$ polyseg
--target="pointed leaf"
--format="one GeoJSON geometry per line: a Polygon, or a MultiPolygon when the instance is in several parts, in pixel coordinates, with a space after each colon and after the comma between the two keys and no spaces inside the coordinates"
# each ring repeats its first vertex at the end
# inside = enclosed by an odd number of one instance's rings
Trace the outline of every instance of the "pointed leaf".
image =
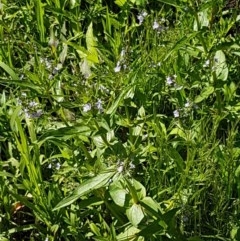
{"type": "Polygon", "coordinates": [[[213,86],[209,86],[207,87],[203,90],[199,96],[197,96],[194,102],[197,103],[199,103],[203,101],[203,100],[208,98],[214,91],[214,87],[213,86]]]}
{"type": "Polygon", "coordinates": [[[78,199],[83,196],[93,191],[94,190],[98,189],[107,185],[109,181],[113,176],[115,173],[115,171],[109,171],[107,172],[101,173],[94,177],[84,182],[68,197],[59,202],[53,210],[57,210],[61,208],[65,207],[71,204],[78,199]]]}
{"type": "Polygon", "coordinates": [[[16,73],[6,64],[1,61],[0,62],[0,67],[11,76],[13,80],[19,80],[19,79],[16,73]]]}
{"type": "Polygon", "coordinates": [[[109,188],[109,191],[110,195],[115,203],[119,206],[124,207],[125,202],[126,198],[127,191],[124,189],[121,183],[122,182],[117,181],[117,182],[112,183],[109,188]]]}
{"type": "Polygon", "coordinates": [[[217,51],[214,57],[214,67],[216,72],[217,78],[224,81],[227,80],[228,76],[228,67],[227,67],[225,55],[223,51],[222,50],[218,50],[220,51],[217,51]]]}
{"type": "Polygon", "coordinates": [[[129,208],[126,212],[126,214],[129,220],[132,224],[132,225],[136,227],[141,221],[144,217],[144,214],[141,206],[137,204],[133,204],[131,208],[129,208]]]}
{"type": "Polygon", "coordinates": [[[126,2],[126,0],[116,0],[114,1],[115,3],[116,4],[120,7],[124,6],[126,2]]]}
{"type": "Polygon", "coordinates": [[[87,30],[86,37],[86,41],[87,49],[89,53],[87,57],[88,60],[93,63],[99,63],[98,59],[98,55],[96,47],[96,43],[95,38],[93,34],[93,30],[92,23],[91,23],[88,28],[87,30]]]}

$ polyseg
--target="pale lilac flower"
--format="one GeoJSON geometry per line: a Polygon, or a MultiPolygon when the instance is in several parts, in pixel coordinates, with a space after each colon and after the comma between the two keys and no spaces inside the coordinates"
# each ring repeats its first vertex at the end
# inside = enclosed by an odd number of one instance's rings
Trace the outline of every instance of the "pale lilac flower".
{"type": "Polygon", "coordinates": [[[121,69],[120,62],[118,60],[117,65],[114,69],[114,72],[118,73],[116,72],[120,72],[121,69]]]}
{"type": "Polygon", "coordinates": [[[99,98],[96,104],[96,108],[100,111],[104,110],[103,109],[102,104],[102,102],[99,98]]]}
{"type": "Polygon", "coordinates": [[[43,115],[43,110],[39,109],[40,110],[36,110],[38,111],[30,114],[30,118],[37,118],[43,115]]]}
{"type": "Polygon", "coordinates": [[[173,111],[173,114],[175,118],[177,118],[181,115],[180,114],[178,110],[174,110],[176,111],[173,111]]]}
{"type": "Polygon", "coordinates": [[[184,106],[187,108],[190,107],[190,103],[191,102],[187,101],[184,106]]]}
{"type": "Polygon", "coordinates": [[[120,162],[119,161],[117,170],[120,174],[121,173],[124,171],[124,162],[120,162]]]}
{"type": "Polygon", "coordinates": [[[91,105],[92,104],[88,103],[84,105],[83,108],[83,112],[87,112],[91,110],[91,105]]]}
{"type": "Polygon", "coordinates": [[[60,68],[58,67],[54,67],[53,72],[52,70],[52,75],[55,75],[59,72],[60,68]]]}
{"type": "Polygon", "coordinates": [[[129,164],[129,168],[131,169],[135,169],[135,165],[131,162],[129,164]]]}
{"type": "Polygon", "coordinates": [[[142,14],[143,17],[145,17],[149,14],[145,11],[143,11],[142,14]]]}
{"type": "Polygon", "coordinates": [[[155,20],[153,24],[153,29],[155,30],[159,29],[160,26],[159,23],[155,20]]]}
{"type": "Polygon", "coordinates": [[[29,105],[27,105],[31,108],[33,108],[37,106],[39,104],[37,102],[33,101],[29,102],[29,105]]]}
{"type": "Polygon", "coordinates": [[[143,24],[144,18],[141,14],[137,16],[138,21],[139,19],[139,23],[141,26],[142,22],[143,24]]]}
{"type": "Polygon", "coordinates": [[[58,161],[55,165],[56,170],[59,170],[61,166],[61,165],[58,161]]]}
{"type": "Polygon", "coordinates": [[[166,19],[165,18],[161,18],[161,22],[164,23],[166,22],[166,19]]]}
{"type": "Polygon", "coordinates": [[[26,117],[29,118],[30,118],[29,110],[26,108],[25,107],[24,112],[26,117]]]}
{"type": "Polygon", "coordinates": [[[176,80],[172,77],[168,76],[166,79],[167,86],[168,85],[170,85],[174,83],[175,81],[176,80]]]}
{"type": "Polygon", "coordinates": [[[46,67],[48,70],[52,69],[52,63],[47,59],[45,59],[45,63],[46,67]]]}
{"type": "Polygon", "coordinates": [[[21,74],[19,78],[21,80],[23,80],[24,76],[24,74],[21,74]]]}
{"type": "Polygon", "coordinates": [[[208,67],[210,63],[210,61],[208,60],[206,60],[203,66],[204,67],[208,67]]]}
{"type": "Polygon", "coordinates": [[[22,105],[22,100],[18,98],[17,99],[17,105],[22,105]]]}
{"type": "Polygon", "coordinates": [[[125,49],[122,49],[120,55],[122,59],[125,55],[125,49]]]}
{"type": "Polygon", "coordinates": [[[143,22],[145,17],[148,15],[147,12],[144,11],[138,15],[137,18],[139,20],[139,24],[140,26],[143,22]]]}
{"type": "Polygon", "coordinates": [[[105,86],[101,85],[100,84],[99,89],[106,93],[109,93],[109,88],[108,90],[105,86]]]}

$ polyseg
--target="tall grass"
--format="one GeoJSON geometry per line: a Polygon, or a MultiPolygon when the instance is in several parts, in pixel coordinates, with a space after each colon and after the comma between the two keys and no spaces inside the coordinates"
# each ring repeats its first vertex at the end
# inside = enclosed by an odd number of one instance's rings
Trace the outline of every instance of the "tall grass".
{"type": "Polygon", "coordinates": [[[240,154],[239,137],[239,37],[238,33],[239,13],[238,2],[212,1],[123,0],[111,1],[59,1],[55,0],[17,1],[2,1],[0,5],[0,182],[0,240],[117,240],[121,241],[146,240],[187,240],[191,241],[210,240],[231,240],[236,241],[240,239],[239,209],[239,158],[240,154]]]}

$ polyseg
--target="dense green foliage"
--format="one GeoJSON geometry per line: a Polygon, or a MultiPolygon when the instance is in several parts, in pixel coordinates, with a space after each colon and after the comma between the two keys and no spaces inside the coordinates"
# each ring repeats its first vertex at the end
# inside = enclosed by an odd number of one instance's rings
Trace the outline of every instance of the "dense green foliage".
{"type": "Polygon", "coordinates": [[[31,240],[59,241],[86,240],[109,241],[159,241],[172,240],[183,241],[240,240],[240,140],[239,129],[240,107],[239,83],[240,77],[239,61],[240,56],[239,29],[240,13],[237,1],[211,0],[38,0],[0,0],[0,241],[31,240]]]}

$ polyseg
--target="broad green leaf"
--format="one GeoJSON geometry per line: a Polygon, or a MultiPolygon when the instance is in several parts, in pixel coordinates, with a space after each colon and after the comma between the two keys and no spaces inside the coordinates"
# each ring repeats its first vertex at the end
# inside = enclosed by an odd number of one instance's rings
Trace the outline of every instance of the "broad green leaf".
{"type": "Polygon", "coordinates": [[[94,136],[93,139],[93,141],[96,146],[97,147],[101,149],[102,148],[104,148],[108,146],[100,135],[96,136],[94,136]]]}
{"type": "Polygon", "coordinates": [[[93,63],[99,63],[97,50],[96,47],[96,43],[95,38],[93,34],[93,27],[91,22],[87,30],[86,35],[86,42],[88,53],[87,60],[88,60],[93,63]]]}
{"type": "Polygon", "coordinates": [[[216,74],[217,78],[224,81],[227,80],[228,76],[228,71],[229,73],[228,68],[226,62],[226,60],[224,52],[222,50],[218,50],[215,55],[214,58],[214,65],[213,65],[216,72],[216,74]]]}
{"type": "Polygon", "coordinates": [[[131,181],[126,178],[125,177],[125,181],[129,190],[130,194],[132,197],[134,203],[138,203],[139,201],[145,197],[146,197],[146,190],[144,186],[139,182],[137,180],[133,179],[131,181]]]}
{"type": "Polygon", "coordinates": [[[129,220],[132,224],[132,225],[136,227],[142,220],[144,217],[144,215],[141,205],[137,204],[134,203],[128,210],[127,208],[126,214],[129,220]]]}
{"type": "Polygon", "coordinates": [[[79,135],[84,135],[88,136],[90,133],[90,128],[86,126],[72,126],[70,127],[63,127],[56,130],[49,130],[44,133],[40,138],[39,141],[41,141],[46,139],[57,138],[55,137],[60,138],[69,137],[79,135]]]}
{"type": "Polygon", "coordinates": [[[76,50],[80,57],[81,58],[86,58],[88,56],[88,52],[84,47],[80,46],[77,44],[73,43],[69,41],[65,42],[64,41],[62,42],[72,47],[76,50]]]}
{"type": "Polygon", "coordinates": [[[6,64],[1,61],[0,62],[0,67],[11,76],[13,80],[19,80],[19,79],[16,73],[6,64]]]}
{"type": "Polygon", "coordinates": [[[109,181],[113,176],[116,172],[111,170],[107,171],[109,172],[104,171],[106,172],[101,173],[94,177],[89,179],[81,184],[80,185],[71,195],[59,202],[53,210],[57,210],[67,206],[71,204],[78,199],[83,196],[95,190],[105,186],[109,183],[109,181]]]}
{"type": "MultiPolygon", "coordinates": [[[[200,26],[200,28],[204,27],[208,27],[209,25],[208,10],[209,9],[205,9],[205,10],[198,13],[198,18],[200,26]]],[[[198,31],[198,25],[196,20],[195,19],[194,26],[194,31],[198,31]]]]}
{"type": "Polygon", "coordinates": [[[204,89],[203,90],[200,95],[196,97],[194,101],[195,103],[199,103],[203,101],[203,100],[208,98],[214,91],[214,87],[213,86],[209,86],[204,89]]]}
{"type": "Polygon", "coordinates": [[[187,138],[187,137],[183,130],[181,128],[177,127],[175,129],[174,127],[168,135],[170,136],[171,135],[176,135],[184,139],[185,141],[187,138]]]}
{"type": "MultiPolygon", "coordinates": [[[[0,241],[8,241],[10,240],[4,237],[0,237],[0,241]]],[[[2,235],[1,233],[0,235],[2,235]]]]}
{"type": "Polygon", "coordinates": [[[115,181],[117,182],[112,183],[109,188],[109,191],[110,195],[115,203],[119,206],[124,207],[125,202],[127,193],[126,189],[123,187],[120,181],[115,181]]]}
{"type": "Polygon", "coordinates": [[[127,0],[116,0],[114,1],[115,3],[116,4],[120,7],[124,6],[127,0]]]}
{"type": "Polygon", "coordinates": [[[122,241],[134,241],[136,240],[136,236],[139,232],[140,230],[133,226],[128,226],[124,231],[117,236],[117,240],[122,241]]]}
{"type": "Polygon", "coordinates": [[[142,199],[141,202],[141,206],[143,202],[145,204],[144,208],[148,210],[148,211],[153,210],[155,211],[153,212],[159,213],[160,211],[160,207],[156,201],[155,201],[150,197],[146,197],[142,199]]]}
{"type": "Polygon", "coordinates": [[[146,0],[136,0],[136,5],[141,6],[143,6],[146,2],[146,0]]]}
{"type": "Polygon", "coordinates": [[[146,190],[144,186],[139,182],[137,180],[133,179],[132,182],[133,186],[137,192],[137,193],[139,200],[140,200],[146,197],[146,190]]]}

